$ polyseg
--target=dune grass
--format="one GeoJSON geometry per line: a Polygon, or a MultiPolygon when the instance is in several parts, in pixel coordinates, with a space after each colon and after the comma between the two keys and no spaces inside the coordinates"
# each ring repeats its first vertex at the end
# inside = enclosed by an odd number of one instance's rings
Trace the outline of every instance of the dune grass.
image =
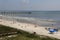
{"type": "Polygon", "coordinates": [[[2,39],[0,40],[60,40],[58,39],[49,37],[45,36],[46,37],[41,37],[38,35],[31,33],[26,32],[22,30],[18,30],[13,28],[7,27],[9,26],[0,25],[0,33],[3,32],[1,33],[8,32],[17,31],[19,33],[15,34],[18,36],[14,37],[4,37],[6,36],[2,37],[2,39]]]}

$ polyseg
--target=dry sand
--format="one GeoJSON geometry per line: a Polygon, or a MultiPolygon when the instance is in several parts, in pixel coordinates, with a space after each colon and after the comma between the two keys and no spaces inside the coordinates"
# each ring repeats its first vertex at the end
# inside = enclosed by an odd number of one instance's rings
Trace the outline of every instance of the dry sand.
{"type": "Polygon", "coordinates": [[[60,39],[60,31],[58,31],[58,32],[53,34],[49,34],[49,31],[46,30],[45,27],[40,26],[32,24],[26,23],[22,23],[15,21],[9,21],[1,19],[0,20],[0,24],[8,26],[19,29],[32,33],[35,32],[37,33],[35,34],[42,35],[48,36],[60,39]]]}

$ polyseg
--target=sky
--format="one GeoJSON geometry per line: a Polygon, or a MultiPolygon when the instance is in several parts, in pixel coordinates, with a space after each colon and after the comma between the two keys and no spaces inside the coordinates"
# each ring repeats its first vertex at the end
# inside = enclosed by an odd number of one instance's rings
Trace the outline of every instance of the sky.
{"type": "Polygon", "coordinates": [[[36,10],[41,11],[41,10],[44,11],[42,10],[46,11],[51,10],[49,11],[53,10],[57,10],[60,11],[60,0],[0,0],[0,10],[34,10],[38,11],[36,10]]]}

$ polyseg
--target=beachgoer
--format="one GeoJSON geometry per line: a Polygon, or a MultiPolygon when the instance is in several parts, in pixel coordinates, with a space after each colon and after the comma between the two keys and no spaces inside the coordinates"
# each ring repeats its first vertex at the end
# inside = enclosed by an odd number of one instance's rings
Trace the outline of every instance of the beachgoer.
{"type": "Polygon", "coordinates": [[[33,32],[33,34],[36,34],[36,32],[33,32]]]}

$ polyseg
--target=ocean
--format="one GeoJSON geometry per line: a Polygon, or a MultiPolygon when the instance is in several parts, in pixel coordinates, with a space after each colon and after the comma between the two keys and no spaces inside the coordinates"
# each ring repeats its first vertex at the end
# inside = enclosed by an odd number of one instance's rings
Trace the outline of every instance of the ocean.
{"type": "MultiPolygon", "coordinates": [[[[53,23],[55,27],[60,27],[60,11],[29,11],[29,12],[26,11],[26,12],[24,12],[22,11],[22,12],[0,12],[0,15],[3,15],[4,16],[14,17],[21,20],[22,22],[24,21],[32,22],[36,24],[38,24],[42,26],[51,26],[53,23]],[[22,20],[24,20],[22,21],[22,20]]],[[[19,20],[18,21],[19,21],[19,20]]]]}

